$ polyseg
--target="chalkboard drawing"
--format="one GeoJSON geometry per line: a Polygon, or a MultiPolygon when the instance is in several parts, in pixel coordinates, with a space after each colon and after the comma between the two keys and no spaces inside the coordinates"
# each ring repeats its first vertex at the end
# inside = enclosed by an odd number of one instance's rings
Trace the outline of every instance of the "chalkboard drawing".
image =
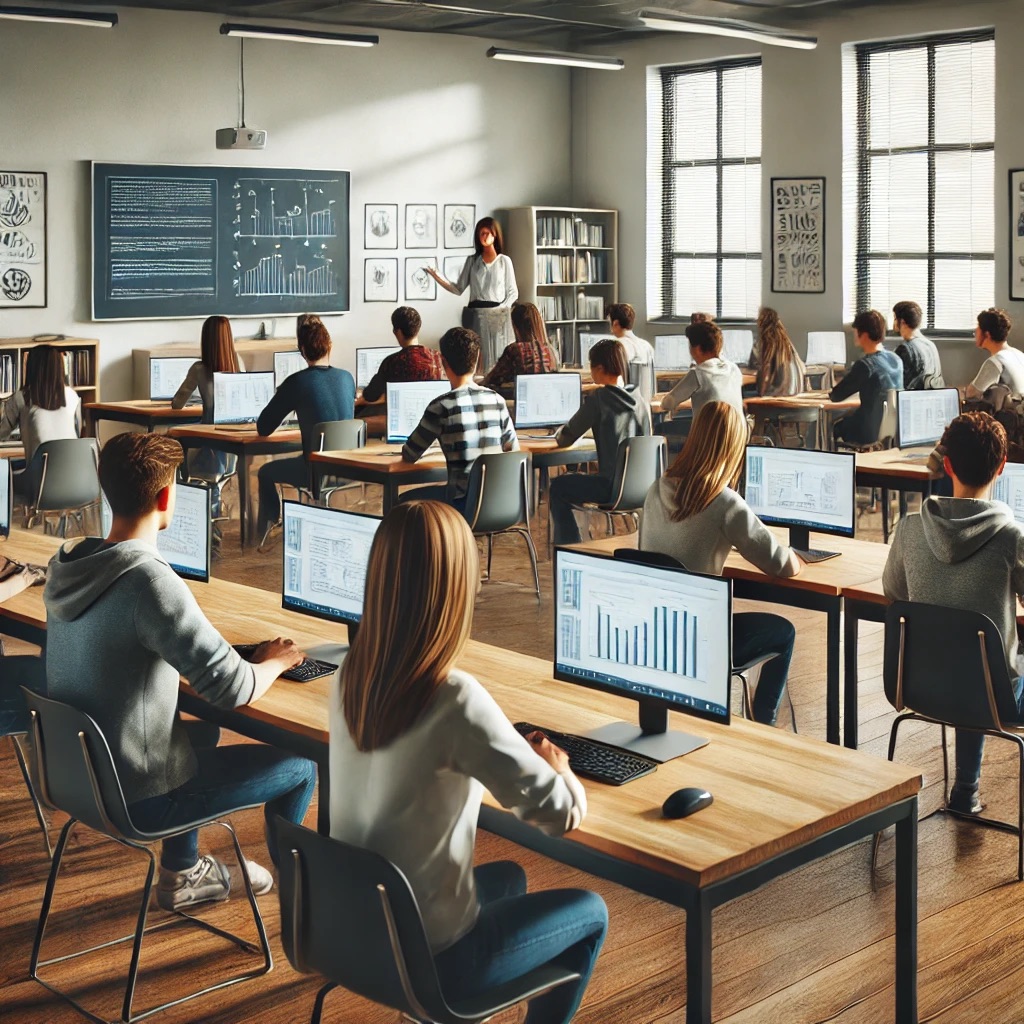
{"type": "Polygon", "coordinates": [[[46,174],[41,172],[0,171],[0,307],[42,308],[47,305],[46,286],[46,174]]]}
{"type": "Polygon", "coordinates": [[[364,249],[398,249],[398,204],[366,204],[364,208],[364,249]]]}
{"type": "Polygon", "coordinates": [[[405,300],[410,301],[431,301],[436,299],[436,283],[424,268],[429,266],[436,269],[437,265],[436,256],[407,257],[405,261],[405,300]]]}
{"type": "Polygon", "coordinates": [[[302,263],[276,252],[270,255],[259,258],[254,266],[244,270],[235,278],[236,296],[281,296],[322,298],[338,294],[338,280],[333,268],[333,259],[320,253],[314,253],[308,263],[302,263]]]}
{"type": "Polygon", "coordinates": [[[369,258],[364,261],[364,302],[383,302],[398,303],[398,258],[369,258]]]}
{"type": "Polygon", "coordinates": [[[335,238],[338,233],[338,224],[334,209],[335,200],[327,198],[326,185],[336,186],[338,182],[269,180],[240,178],[238,182],[241,200],[236,237],[258,239],[297,238],[335,238]]]}
{"type": "Polygon", "coordinates": [[[433,249],[437,247],[437,204],[407,204],[405,208],[405,247],[409,249],[433,249]]]}
{"type": "Polygon", "coordinates": [[[446,204],[443,209],[444,213],[444,248],[449,249],[465,248],[474,245],[473,230],[475,223],[475,205],[469,204],[446,204]]]}
{"type": "Polygon", "coordinates": [[[771,178],[772,292],[816,293],[825,292],[825,178],[771,178]]]}

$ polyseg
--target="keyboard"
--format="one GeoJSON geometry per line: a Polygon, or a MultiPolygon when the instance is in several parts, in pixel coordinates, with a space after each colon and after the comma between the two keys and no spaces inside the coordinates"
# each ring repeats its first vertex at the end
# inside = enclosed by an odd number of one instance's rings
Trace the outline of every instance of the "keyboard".
{"type": "Polygon", "coordinates": [[[585,778],[614,785],[621,785],[648,774],[656,770],[658,762],[615,747],[574,735],[561,733],[524,722],[519,722],[514,727],[524,737],[535,731],[543,732],[551,742],[562,749],[568,754],[571,768],[574,773],[585,778]]]}
{"type": "MultiPolygon", "coordinates": [[[[303,662],[282,674],[282,678],[299,682],[308,682],[334,673],[340,667],[336,664],[307,657],[303,662]]],[[[261,644],[255,643],[233,645],[235,649],[244,660],[249,660],[256,649],[261,644]]]]}
{"type": "Polygon", "coordinates": [[[793,549],[802,560],[807,563],[815,563],[839,556],[840,552],[817,549],[809,549],[805,550],[797,549],[793,549]]]}

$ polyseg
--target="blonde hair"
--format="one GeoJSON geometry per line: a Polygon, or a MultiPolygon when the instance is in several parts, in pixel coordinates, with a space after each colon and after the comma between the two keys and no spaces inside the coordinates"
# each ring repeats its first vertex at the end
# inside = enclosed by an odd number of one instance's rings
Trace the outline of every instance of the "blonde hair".
{"type": "Polygon", "coordinates": [[[770,307],[761,307],[757,320],[760,344],[760,363],[757,376],[758,393],[763,396],[773,383],[780,368],[798,359],[795,348],[777,311],[770,307]]]}
{"type": "Polygon", "coordinates": [[[476,542],[463,516],[449,505],[433,501],[413,501],[396,506],[381,522],[373,542],[367,570],[363,617],[340,674],[342,710],[354,743],[361,752],[384,747],[408,731],[420,719],[469,639],[480,570],[476,542]]]}
{"type": "Polygon", "coordinates": [[[675,507],[671,516],[673,521],[682,521],[700,513],[727,487],[735,487],[740,475],[748,439],[748,429],[745,420],[733,406],[716,400],[703,405],[695,418],[684,447],[666,473],[667,478],[678,481],[675,493],[675,507]]]}

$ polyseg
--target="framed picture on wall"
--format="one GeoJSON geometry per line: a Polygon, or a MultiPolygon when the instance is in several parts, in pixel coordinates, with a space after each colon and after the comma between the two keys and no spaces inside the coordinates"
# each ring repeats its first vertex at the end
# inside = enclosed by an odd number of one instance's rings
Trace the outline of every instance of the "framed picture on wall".
{"type": "Polygon", "coordinates": [[[437,220],[437,204],[405,204],[405,248],[410,249],[436,249],[438,243],[437,220]]]}
{"type": "Polygon", "coordinates": [[[445,204],[443,208],[444,238],[444,249],[460,249],[475,244],[473,237],[473,231],[476,219],[475,214],[476,209],[475,204],[445,204]]]}
{"type": "Polygon", "coordinates": [[[437,259],[433,256],[405,257],[405,301],[431,301],[436,299],[437,287],[435,280],[426,271],[426,267],[437,268],[437,259]]]}
{"type": "Polygon", "coordinates": [[[825,177],[781,178],[772,177],[771,185],[771,291],[782,293],[821,293],[825,291],[825,177]]]}
{"type": "Polygon", "coordinates": [[[443,273],[446,279],[453,284],[457,282],[467,259],[470,254],[462,255],[445,255],[443,261],[443,273]]]}
{"type": "Polygon", "coordinates": [[[0,170],[0,307],[43,308],[47,306],[47,176],[45,172],[32,172],[0,170]]]}
{"type": "Polygon", "coordinates": [[[1009,212],[1010,230],[1009,261],[1010,271],[1009,294],[1011,299],[1024,299],[1024,169],[1009,170],[1009,212]]]}
{"type": "Polygon", "coordinates": [[[398,282],[399,262],[397,258],[368,258],[364,260],[364,302],[379,302],[398,303],[398,282]]]}
{"type": "Polygon", "coordinates": [[[364,249],[398,249],[398,204],[364,204],[364,249]]]}

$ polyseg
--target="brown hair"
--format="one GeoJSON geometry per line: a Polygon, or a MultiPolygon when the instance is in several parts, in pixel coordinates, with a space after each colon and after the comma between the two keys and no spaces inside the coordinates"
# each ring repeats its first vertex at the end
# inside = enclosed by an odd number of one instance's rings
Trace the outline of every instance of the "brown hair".
{"type": "Polygon", "coordinates": [[[617,322],[623,330],[631,330],[634,325],[636,316],[634,308],[629,303],[614,303],[607,306],[605,310],[605,318],[610,321],[617,322]]]}
{"type": "Polygon", "coordinates": [[[173,482],[176,470],[183,460],[183,449],[178,441],[163,434],[130,432],[117,435],[108,441],[101,450],[98,470],[100,484],[114,515],[137,518],[154,510],[157,493],[173,482]]]}
{"type": "Polygon", "coordinates": [[[477,365],[480,353],[480,340],[477,334],[468,328],[452,327],[439,340],[439,347],[442,357],[454,374],[462,376],[473,371],[477,365]]]}
{"type": "Polygon", "coordinates": [[[483,246],[479,240],[479,235],[482,228],[486,228],[494,235],[494,251],[500,255],[503,251],[503,237],[500,225],[493,217],[484,217],[477,222],[474,228],[474,245],[476,256],[482,256],[483,252],[483,246]]]}
{"type": "Polygon", "coordinates": [[[310,316],[298,330],[298,347],[306,360],[312,362],[318,361],[330,353],[332,344],[329,332],[318,316],[310,316]]]}
{"type": "Polygon", "coordinates": [[[589,359],[590,367],[600,367],[609,373],[621,378],[625,384],[629,382],[629,360],[625,347],[615,338],[606,338],[595,343],[589,350],[589,359]]]}
{"type": "Polygon", "coordinates": [[[720,355],[723,343],[721,331],[717,324],[712,320],[703,320],[690,323],[685,329],[685,333],[691,347],[714,356],[720,355]]]}
{"type": "Polygon", "coordinates": [[[697,311],[690,314],[690,323],[693,324],[705,322],[713,322],[715,318],[712,314],[697,311]]]}
{"type": "Polygon", "coordinates": [[[770,307],[761,307],[757,320],[759,336],[759,367],[757,377],[758,394],[764,395],[775,379],[780,368],[794,361],[798,358],[795,348],[777,311],[770,307]]]}
{"type": "Polygon", "coordinates": [[[989,334],[992,340],[998,343],[1005,342],[1012,327],[1012,322],[1008,315],[1003,310],[996,308],[988,308],[977,315],[977,322],[982,331],[989,334]]]}
{"type": "Polygon", "coordinates": [[[25,377],[22,390],[26,404],[47,410],[55,410],[66,406],[65,381],[65,371],[62,351],[52,345],[38,345],[28,350],[25,366],[25,377]]]}
{"type": "Polygon", "coordinates": [[[547,344],[547,336],[546,327],[542,316],[537,306],[529,301],[513,305],[511,312],[511,322],[516,341],[522,344],[535,344],[542,345],[547,344]]]}
{"type": "Polygon", "coordinates": [[[392,329],[401,333],[405,339],[410,339],[417,337],[422,325],[422,321],[419,313],[414,307],[403,306],[395,309],[391,315],[391,321],[392,329]]]}
{"type": "Polygon", "coordinates": [[[358,750],[367,751],[385,747],[411,729],[426,711],[436,692],[462,652],[470,634],[479,575],[479,560],[475,540],[463,516],[448,504],[432,501],[412,501],[398,505],[382,520],[373,542],[367,569],[362,623],[341,669],[341,706],[352,738],[358,750]]]}
{"type": "Polygon", "coordinates": [[[210,372],[227,372],[236,373],[240,370],[229,320],[223,316],[210,316],[203,322],[201,337],[201,360],[210,372]]]}
{"type": "Polygon", "coordinates": [[[893,314],[895,319],[904,324],[913,330],[919,327],[923,318],[923,312],[920,306],[916,302],[908,301],[900,301],[895,304],[893,308],[893,314]]]}
{"type": "Polygon", "coordinates": [[[877,343],[883,341],[886,333],[886,322],[881,313],[873,309],[860,312],[854,318],[851,325],[854,331],[858,333],[866,334],[870,340],[877,343]]]}
{"type": "Polygon", "coordinates": [[[296,335],[297,337],[303,326],[306,323],[311,319],[317,318],[317,314],[307,313],[299,313],[296,318],[296,335]]]}
{"type": "Polygon", "coordinates": [[[952,420],[945,430],[940,442],[958,479],[969,487],[983,487],[995,479],[999,467],[1006,458],[1008,450],[1007,434],[1002,424],[986,412],[966,412],[952,420]]]}

